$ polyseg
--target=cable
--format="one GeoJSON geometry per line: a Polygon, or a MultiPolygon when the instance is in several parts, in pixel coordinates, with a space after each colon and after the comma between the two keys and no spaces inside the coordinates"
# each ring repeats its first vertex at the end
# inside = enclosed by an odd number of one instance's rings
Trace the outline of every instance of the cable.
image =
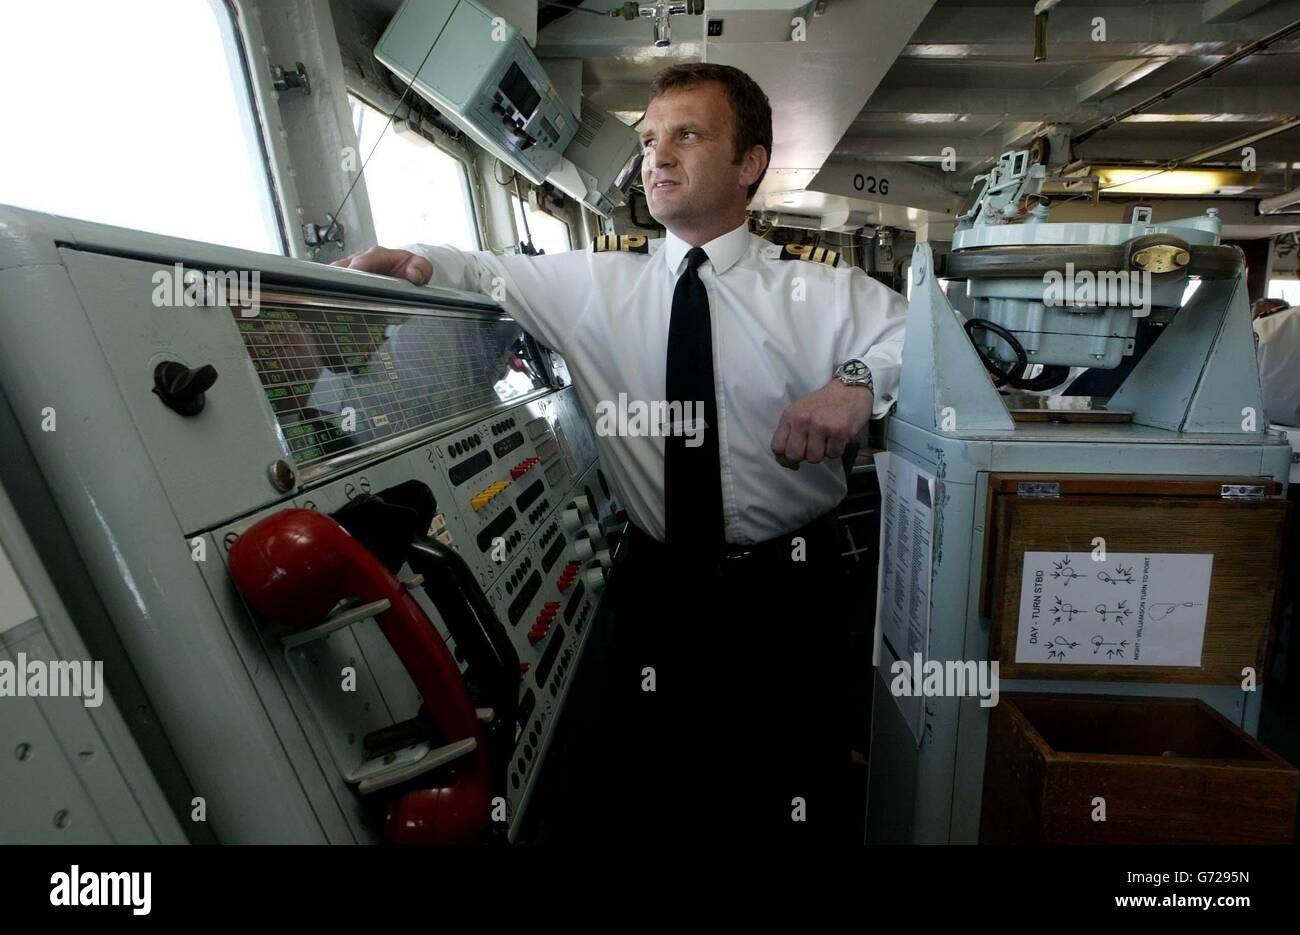
{"type": "Polygon", "coordinates": [[[519,212],[523,222],[527,243],[527,248],[525,252],[531,255],[536,255],[537,251],[532,239],[527,216],[527,205],[522,194],[517,173],[514,178],[515,189],[515,193],[519,207],[519,212]]]}
{"type": "Polygon", "coordinates": [[[403,105],[413,85],[415,77],[419,75],[430,56],[437,42],[437,36],[429,47],[419,65],[414,71],[412,77],[389,116],[370,152],[363,161],[359,171],[349,186],[342,201],[334,213],[328,217],[329,225],[325,233],[325,240],[331,240],[338,223],[338,219],[342,210],[345,206],[356,186],[363,176],[367,165],[394,119],[397,112],[403,105]]]}
{"type": "Polygon", "coordinates": [[[517,180],[517,172],[513,167],[505,166],[510,170],[511,174],[510,178],[503,180],[498,173],[498,168],[505,164],[499,158],[495,158],[493,164],[493,170],[494,180],[503,187],[508,187],[517,180]]]}
{"type": "Polygon", "coordinates": [[[1300,20],[1297,20],[1260,39],[1248,44],[1237,51],[1181,80],[1134,105],[1109,116],[1073,136],[1072,142],[1076,144],[1083,142],[1095,134],[1116,125],[1128,117],[1141,112],[1150,106],[1165,100],[1188,87],[1214,75],[1241,60],[1265,49],[1270,45],[1300,30],[1300,20]]]}

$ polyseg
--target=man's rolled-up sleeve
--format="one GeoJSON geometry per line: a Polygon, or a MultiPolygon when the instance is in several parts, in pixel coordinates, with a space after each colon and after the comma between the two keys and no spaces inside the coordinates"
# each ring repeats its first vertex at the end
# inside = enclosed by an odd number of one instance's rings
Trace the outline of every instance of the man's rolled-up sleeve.
{"type": "Polygon", "coordinates": [[[886,414],[897,400],[901,372],[907,301],[905,297],[880,283],[859,269],[851,269],[848,276],[842,278],[841,330],[837,347],[841,355],[835,365],[851,358],[863,359],[872,371],[874,388],[873,419],[886,414]]]}
{"type": "Polygon", "coordinates": [[[562,354],[566,354],[566,339],[573,334],[578,319],[588,307],[592,289],[591,268],[588,255],[583,251],[537,256],[513,255],[498,256],[487,251],[467,252],[452,247],[412,244],[402,248],[427,258],[434,268],[428,284],[482,294],[501,305],[527,332],[562,354]]]}

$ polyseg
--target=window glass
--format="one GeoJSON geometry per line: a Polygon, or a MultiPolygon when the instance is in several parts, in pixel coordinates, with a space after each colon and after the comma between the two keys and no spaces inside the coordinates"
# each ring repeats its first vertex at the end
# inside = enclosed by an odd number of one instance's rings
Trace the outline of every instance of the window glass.
{"type": "Polygon", "coordinates": [[[446,244],[470,251],[481,249],[465,165],[419,134],[405,129],[399,120],[389,125],[387,114],[350,95],[349,101],[360,148],[358,164],[365,163],[364,177],[379,245],[396,246],[413,243],[446,244]]]}
{"type": "Polygon", "coordinates": [[[549,255],[569,251],[572,247],[568,224],[548,214],[535,210],[512,194],[511,199],[514,211],[517,231],[520,240],[527,243],[528,235],[527,231],[531,233],[533,246],[549,255]],[[526,212],[527,228],[523,214],[526,212]]]}
{"type": "Polygon", "coordinates": [[[9,2],[0,7],[0,80],[5,92],[0,150],[0,203],[114,225],[272,253],[284,252],[271,186],[231,11],[221,0],[133,0],[129,3],[107,3],[102,0],[41,0],[37,2],[9,2]]]}
{"type": "Polygon", "coordinates": [[[1293,306],[1300,306],[1300,280],[1294,279],[1273,279],[1268,282],[1267,297],[1283,299],[1293,306]]]}

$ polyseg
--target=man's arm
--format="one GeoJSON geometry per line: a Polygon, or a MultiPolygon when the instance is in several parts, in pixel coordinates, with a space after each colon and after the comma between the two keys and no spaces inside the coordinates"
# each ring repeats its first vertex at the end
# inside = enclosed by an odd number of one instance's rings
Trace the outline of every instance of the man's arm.
{"type": "Polygon", "coordinates": [[[802,461],[817,463],[826,458],[838,458],[870,419],[887,413],[897,398],[907,299],[858,270],[851,270],[849,276],[837,279],[835,311],[841,316],[836,343],[838,357],[827,363],[829,373],[846,360],[854,358],[864,360],[872,372],[873,388],[846,385],[833,376],[822,388],[785,408],[770,445],[775,458],[784,466],[796,470],[802,461]]]}
{"type": "Polygon", "coordinates": [[[377,247],[338,261],[334,265],[406,279],[417,285],[432,284],[485,295],[502,306],[525,330],[562,354],[577,321],[588,306],[591,292],[591,265],[585,251],[572,251],[551,256],[495,255],[489,252],[464,252],[453,247],[417,244],[401,249],[377,247]]]}

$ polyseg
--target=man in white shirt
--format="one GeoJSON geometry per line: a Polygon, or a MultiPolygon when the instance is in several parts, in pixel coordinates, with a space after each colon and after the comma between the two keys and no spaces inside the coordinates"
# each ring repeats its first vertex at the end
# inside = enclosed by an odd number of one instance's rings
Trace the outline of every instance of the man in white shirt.
{"type": "Polygon", "coordinates": [[[1300,426],[1300,307],[1288,307],[1284,301],[1271,299],[1256,302],[1257,312],[1253,325],[1257,338],[1257,358],[1266,413],[1270,422],[1290,426],[1300,426]],[[1266,311],[1261,314],[1257,311],[1262,305],[1266,311]]]}
{"type": "MultiPolygon", "coordinates": [[[[775,833],[824,839],[851,827],[825,777],[849,757],[842,726],[847,622],[854,612],[829,598],[835,591],[839,547],[829,517],[847,490],[840,455],[869,419],[889,411],[897,392],[906,301],[859,270],[803,259],[748,233],[745,208],[766,171],[771,145],[771,112],[765,95],[745,73],[725,66],[686,64],[657,75],[641,128],[644,184],[651,214],[667,229],[667,237],[632,250],[503,257],[421,245],[408,250],[375,248],[338,262],[343,266],[490,294],[530,332],[564,356],[580,398],[595,424],[599,454],[634,527],[621,587],[632,602],[615,624],[609,730],[626,743],[611,755],[622,767],[604,789],[639,835],[775,833]],[[618,435],[606,416],[625,401],[684,404],[680,416],[648,432],[618,435]]],[[[875,584],[855,582],[859,595],[875,584]]]]}

